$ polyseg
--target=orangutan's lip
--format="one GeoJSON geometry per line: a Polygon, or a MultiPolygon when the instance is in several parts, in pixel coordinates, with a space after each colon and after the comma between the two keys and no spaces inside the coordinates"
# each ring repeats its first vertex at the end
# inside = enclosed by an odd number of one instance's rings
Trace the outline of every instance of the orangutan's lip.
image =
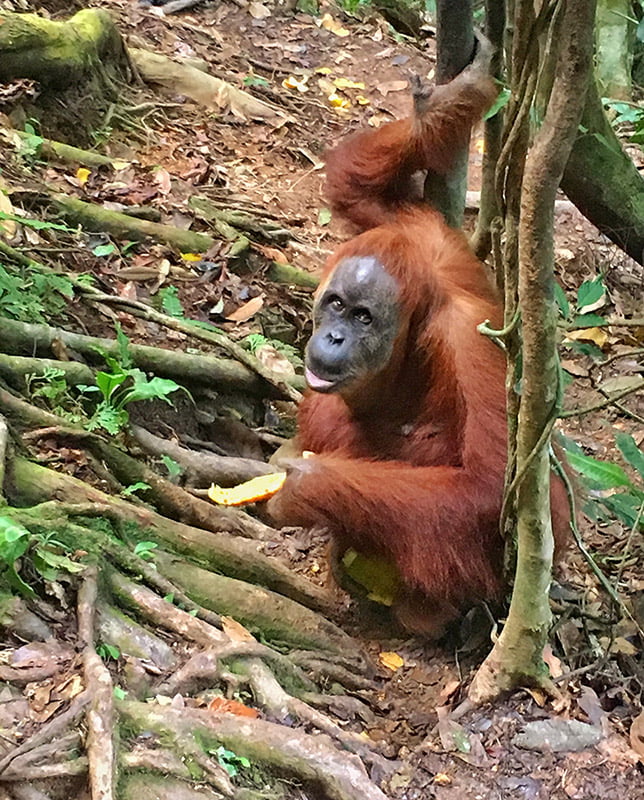
{"type": "Polygon", "coordinates": [[[305,367],[305,378],[308,385],[312,390],[320,392],[327,392],[334,388],[337,382],[320,378],[307,367],[305,367]]]}

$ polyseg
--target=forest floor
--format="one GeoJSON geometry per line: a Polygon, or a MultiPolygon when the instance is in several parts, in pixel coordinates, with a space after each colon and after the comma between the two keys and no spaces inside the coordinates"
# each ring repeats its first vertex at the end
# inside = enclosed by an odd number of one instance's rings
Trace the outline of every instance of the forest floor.
{"type": "MultiPolygon", "coordinates": [[[[409,108],[408,75],[431,75],[434,45],[430,36],[419,46],[397,35],[380,17],[350,18],[328,5],[326,18],[283,12],[259,3],[223,2],[167,17],[151,7],[115,0],[97,4],[109,9],[127,42],[175,58],[200,60],[212,74],[273,104],[288,117],[281,125],[264,124],[205,109],[171,93],[165,97],[140,84],[122,88],[121,102],[131,110],[112,114],[99,133],[100,151],[129,163],[126,169],[82,174],[69,167],[26,160],[9,162],[3,174],[29,198],[43,181],[61,191],[113,209],[144,205],[158,210],[163,221],[184,229],[195,221],[188,199],[200,193],[291,231],[289,240],[254,242],[246,271],[236,271],[224,239],[197,267],[162,244],[110,250],[110,240],[94,234],[80,241],[63,233],[31,231],[22,243],[36,257],[63,265],[72,273],[92,272],[108,290],[126,299],[150,301],[163,289],[173,285],[186,317],[214,322],[237,340],[255,332],[302,350],[310,330],[311,291],[272,283],[263,273],[270,260],[284,261],[315,274],[346,233],[324,206],[322,157],[326,147],[351,131],[404,116],[409,108]]],[[[398,633],[374,613],[337,592],[334,619],[361,642],[377,666],[376,686],[368,699],[372,713],[366,721],[341,720],[348,730],[361,730],[401,767],[384,785],[387,797],[409,800],[510,800],[644,799],[644,744],[628,738],[631,725],[641,711],[644,683],[640,630],[644,627],[643,541],[620,522],[583,519],[580,530],[588,548],[627,601],[630,617],[605,596],[581,555],[573,550],[561,574],[556,631],[548,663],[563,692],[556,708],[538,692],[519,692],[509,700],[471,713],[457,722],[447,719],[447,710],[457,703],[490,641],[464,624],[441,644],[431,644],[398,633]],[[537,743],[526,743],[525,726],[553,719],[586,722],[585,728],[564,731],[560,753],[537,731],[537,743]],[[591,733],[591,746],[579,740],[591,733]]],[[[563,201],[556,216],[557,278],[573,304],[581,283],[602,274],[607,291],[602,313],[640,316],[644,272],[563,201]]],[[[15,742],[57,713],[79,664],[59,654],[69,637],[66,620],[53,623],[59,643],[55,654],[46,643],[5,642],[4,663],[38,666],[57,658],[63,667],[45,680],[31,682],[20,696],[0,688],[0,739],[15,742]]],[[[596,458],[620,462],[614,433],[627,432],[642,446],[642,396],[625,399],[627,414],[613,407],[567,420],[562,430],[596,458]]],[[[94,336],[113,337],[116,320],[133,343],[185,349],[186,335],[105,307],[98,313],[74,302],[64,327],[94,336]]],[[[599,368],[591,356],[564,347],[564,367],[574,379],[568,389],[566,407],[583,407],[602,399],[594,388],[600,380],[626,381],[642,369],[636,353],[599,368]]],[[[320,586],[328,584],[324,536],[289,530],[263,543],[264,551],[320,586]]],[[[206,436],[183,402],[179,413],[160,407],[133,416],[159,434],[190,443],[206,436]]],[[[101,479],[73,447],[64,449],[45,437],[32,445],[32,453],[55,468],[101,486],[101,479]]],[[[71,131],[64,115],[42,128],[49,137],[87,147],[96,111],[79,99],[77,129],[71,131]]],[[[615,329],[589,337],[608,357],[642,348],[642,329],[615,329]]],[[[265,444],[228,426],[224,449],[229,456],[266,457],[265,444]]],[[[20,127],[20,92],[28,99],[34,87],[26,81],[11,92],[0,92],[0,110],[20,127]]],[[[281,433],[293,422],[292,407],[280,402],[267,410],[264,428],[282,420],[281,433]]],[[[479,190],[481,131],[473,137],[469,189],[479,190]]],[[[45,3],[52,15],[71,13],[68,4],[45,3]]],[[[114,661],[110,668],[117,684],[124,666],[114,661]]],[[[290,798],[314,797],[295,787],[290,798]]]]}

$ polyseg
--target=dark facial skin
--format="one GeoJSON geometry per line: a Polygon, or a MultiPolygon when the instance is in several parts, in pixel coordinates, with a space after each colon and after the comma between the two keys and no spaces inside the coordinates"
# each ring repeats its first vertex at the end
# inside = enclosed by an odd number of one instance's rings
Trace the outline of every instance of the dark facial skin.
{"type": "Polygon", "coordinates": [[[314,332],[306,350],[306,379],[311,389],[324,393],[337,392],[343,395],[352,393],[366,378],[370,378],[386,367],[391,358],[400,326],[400,314],[397,283],[375,257],[355,257],[343,260],[334,271],[330,280],[316,300],[313,312],[314,332]]]}

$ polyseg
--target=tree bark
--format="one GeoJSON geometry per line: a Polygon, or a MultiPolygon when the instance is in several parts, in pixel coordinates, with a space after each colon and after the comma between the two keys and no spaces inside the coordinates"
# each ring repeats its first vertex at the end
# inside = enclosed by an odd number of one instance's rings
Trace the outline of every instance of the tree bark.
{"type": "Polygon", "coordinates": [[[102,67],[105,62],[117,67],[126,68],[128,62],[122,39],[108,12],[101,9],[86,9],[80,11],[67,21],[61,22],[50,20],[35,14],[24,14],[1,12],[0,17],[0,81],[8,82],[16,78],[32,78],[51,88],[60,89],[72,86],[102,67]]]}
{"type": "MultiPolygon", "coordinates": [[[[464,69],[467,64],[471,61],[475,45],[473,28],[472,5],[471,0],[437,0],[436,6],[437,26],[436,38],[437,46],[436,83],[441,84],[447,83],[464,69]]],[[[454,158],[453,166],[447,175],[439,175],[429,170],[425,181],[424,196],[432,205],[443,214],[448,224],[454,227],[461,227],[463,220],[467,183],[468,147],[454,158]]]]}
{"type": "Polygon", "coordinates": [[[633,162],[624,151],[605,114],[595,81],[591,76],[580,128],[565,169],[561,184],[561,188],[580,211],[604,234],[640,264],[644,264],[644,179],[633,162]]]}
{"type": "Polygon", "coordinates": [[[520,684],[543,685],[547,676],[543,653],[550,623],[548,593],[551,577],[553,542],[550,514],[549,432],[558,409],[558,380],[554,275],[553,221],[555,197],[575,136],[582,111],[592,60],[592,40],[594,4],[591,0],[568,0],[565,8],[553,90],[545,119],[526,160],[519,230],[519,295],[523,327],[523,370],[517,443],[518,501],[518,552],[516,577],[508,619],[496,644],[477,674],[470,690],[470,698],[480,703],[520,684]]]}

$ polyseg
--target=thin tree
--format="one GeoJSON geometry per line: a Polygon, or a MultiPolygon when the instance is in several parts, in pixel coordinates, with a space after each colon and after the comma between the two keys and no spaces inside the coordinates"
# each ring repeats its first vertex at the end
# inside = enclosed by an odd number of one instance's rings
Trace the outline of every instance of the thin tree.
{"type": "Polygon", "coordinates": [[[510,448],[510,469],[507,507],[514,501],[516,509],[517,563],[512,599],[507,621],[495,645],[475,677],[468,696],[475,702],[483,702],[519,685],[548,685],[548,673],[542,657],[551,621],[548,597],[552,568],[553,540],[550,516],[550,434],[559,409],[560,395],[556,339],[553,228],[555,198],[579,125],[592,63],[594,0],[564,0],[535,7],[533,0],[517,0],[514,5],[514,39],[512,49],[511,90],[515,99],[508,113],[509,126],[497,172],[497,184],[502,190],[501,206],[505,211],[506,238],[504,252],[507,335],[510,343],[509,413],[517,412],[509,427],[516,440],[510,448]],[[543,123],[528,150],[529,118],[541,62],[538,45],[539,34],[551,29],[549,57],[556,59],[553,85],[543,123]],[[516,394],[517,377],[521,389],[516,394]]]}

